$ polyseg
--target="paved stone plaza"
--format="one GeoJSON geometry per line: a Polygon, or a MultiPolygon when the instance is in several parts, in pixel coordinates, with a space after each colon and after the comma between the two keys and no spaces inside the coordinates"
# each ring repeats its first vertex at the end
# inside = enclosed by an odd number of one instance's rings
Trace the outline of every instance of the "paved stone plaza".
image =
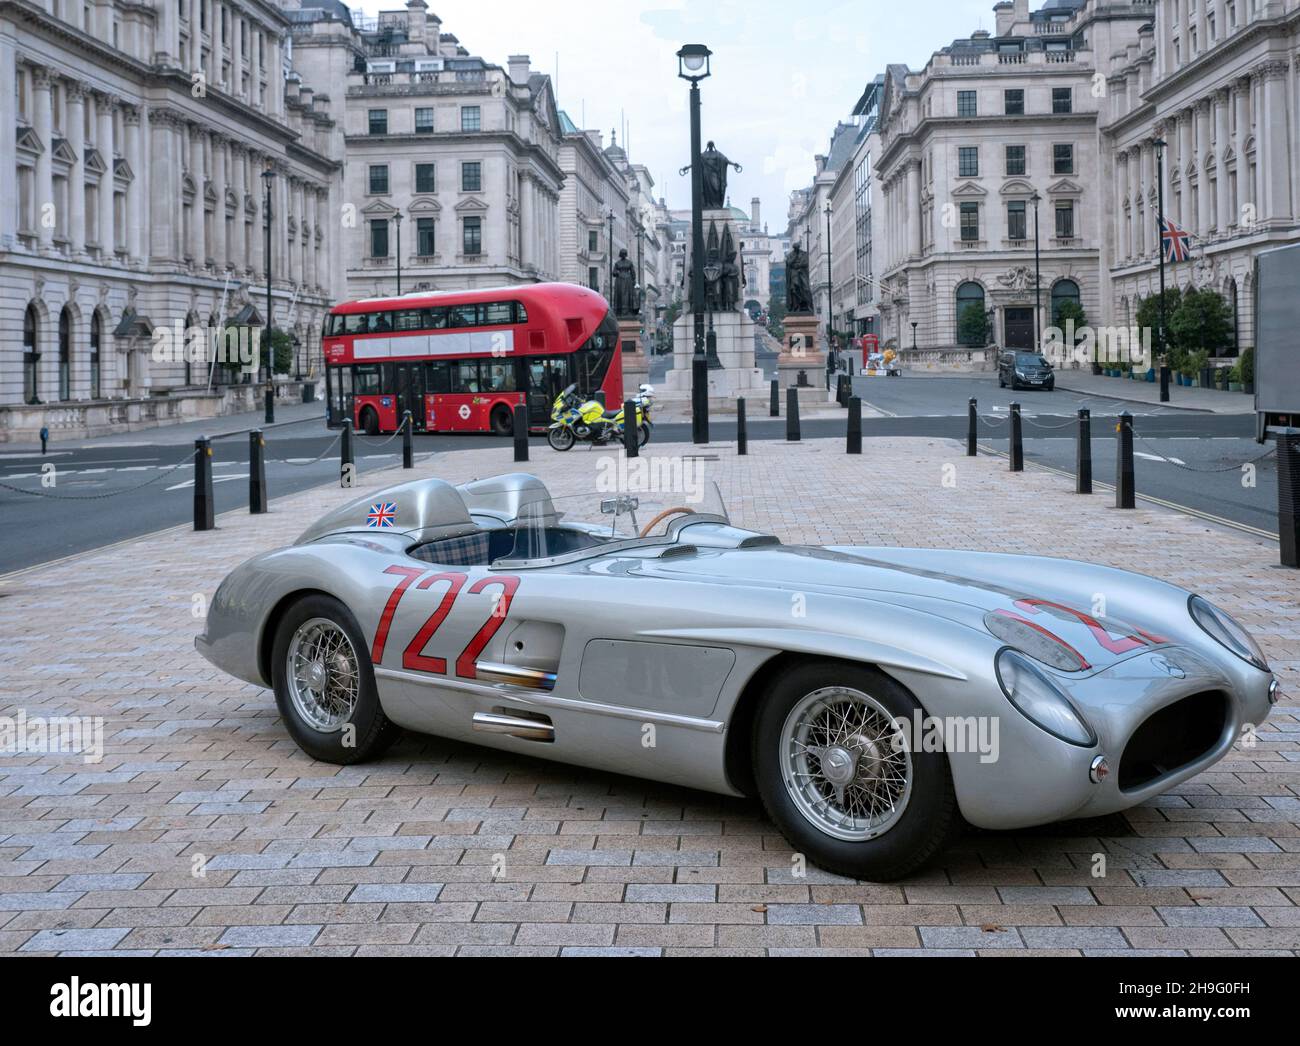
{"type": "MultiPolygon", "coordinates": [[[[343,769],[310,761],[286,735],[269,692],[228,679],[193,651],[195,595],[209,596],[229,568],[256,552],[292,541],[317,514],[355,495],[329,486],[275,501],[270,515],[224,514],[215,533],[177,529],[0,580],[0,714],[104,716],[105,760],[87,765],[78,755],[0,757],[0,951],[25,953],[596,954],[1185,954],[1300,953],[1300,716],[1293,696],[1300,688],[1300,576],[1277,567],[1277,546],[1158,508],[1116,511],[1109,496],[1076,497],[1068,480],[1039,470],[1010,475],[1002,458],[967,459],[950,440],[878,438],[861,458],[845,456],[842,441],[751,442],[749,457],[736,458],[733,445],[650,445],[653,455],[703,454],[737,522],[792,542],[926,545],[1066,555],[1151,573],[1204,593],[1256,632],[1287,694],[1250,748],[1128,815],[1016,833],[972,832],[922,874],[900,884],[861,884],[809,868],[806,879],[792,876],[790,848],[754,801],[725,798],[409,734],[378,763],[343,769]],[[1107,876],[1090,874],[1095,853],[1107,854],[1107,876]],[[506,855],[504,874],[493,876],[493,854],[506,855]],[[193,876],[196,855],[206,856],[206,876],[193,876]]],[[[598,451],[555,454],[535,444],[530,466],[558,495],[593,490],[598,451]]],[[[457,481],[517,470],[507,445],[419,460],[416,473],[457,481]]],[[[363,491],[410,477],[393,470],[362,476],[363,491]]],[[[50,512],[94,511],[91,505],[52,504],[50,512]]]]}

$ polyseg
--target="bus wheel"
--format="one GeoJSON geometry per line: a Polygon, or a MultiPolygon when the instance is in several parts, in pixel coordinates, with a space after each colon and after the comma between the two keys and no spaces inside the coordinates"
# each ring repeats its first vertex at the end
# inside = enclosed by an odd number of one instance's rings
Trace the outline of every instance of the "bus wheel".
{"type": "Polygon", "coordinates": [[[361,427],[367,435],[374,436],[379,434],[379,420],[376,412],[371,408],[367,407],[362,412],[360,419],[361,427]]]}
{"type": "Polygon", "coordinates": [[[504,406],[499,406],[490,413],[490,424],[492,433],[499,436],[507,436],[513,434],[513,418],[509,409],[504,406]]]}
{"type": "Polygon", "coordinates": [[[568,428],[553,428],[548,431],[548,441],[551,447],[557,451],[568,451],[574,445],[575,439],[573,431],[568,428]]]}

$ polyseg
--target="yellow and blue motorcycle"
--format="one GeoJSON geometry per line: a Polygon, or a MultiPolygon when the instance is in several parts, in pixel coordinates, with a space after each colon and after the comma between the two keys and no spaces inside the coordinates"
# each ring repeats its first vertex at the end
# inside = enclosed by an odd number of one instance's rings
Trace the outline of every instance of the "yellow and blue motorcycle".
{"type": "MultiPolygon", "coordinates": [[[[577,385],[573,384],[564,389],[554,401],[548,433],[548,443],[556,451],[568,451],[578,442],[586,442],[593,446],[622,441],[625,421],[623,408],[608,410],[596,399],[584,400],[577,394],[577,385]]],[[[649,440],[651,432],[650,408],[653,388],[642,384],[635,400],[638,446],[644,446],[649,440]]]]}

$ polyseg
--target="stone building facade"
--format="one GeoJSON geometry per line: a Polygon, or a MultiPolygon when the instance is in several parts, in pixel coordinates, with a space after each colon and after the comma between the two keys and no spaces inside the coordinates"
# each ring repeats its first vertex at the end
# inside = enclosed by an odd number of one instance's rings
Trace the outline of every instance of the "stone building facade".
{"type": "Polygon", "coordinates": [[[277,6],[257,0],[182,0],[144,4],[110,0],[0,0],[0,165],[7,191],[0,195],[0,439],[30,439],[39,428],[81,435],[174,418],[212,414],[251,402],[251,386],[222,387],[240,376],[177,353],[154,359],[155,330],[261,322],[266,303],[265,171],[272,171],[270,263],[275,324],[298,339],[292,371],[310,371],[324,312],[333,300],[331,191],[340,163],[330,154],[331,121],[292,73],[285,42],[287,19],[277,6]]]}

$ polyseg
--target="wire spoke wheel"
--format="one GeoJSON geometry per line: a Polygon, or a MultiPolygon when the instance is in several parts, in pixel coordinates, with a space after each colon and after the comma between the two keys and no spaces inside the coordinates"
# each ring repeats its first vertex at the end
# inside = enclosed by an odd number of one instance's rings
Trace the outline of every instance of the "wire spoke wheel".
{"type": "Polygon", "coordinates": [[[360,665],[351,641],[340,626],[328,618],[316,617],[303,622],[294,632],[286,656],[286,680],[292,705],[305,724],[320,732],[337,732],[350,720],[356,709],[360,694],[360,665]]]}
{"type": "Polygon", "coordinates": [[[801,815],[819,830],[843,841],[860,842],[878,837],[893,827],[904,813],[912,792],[914,762],[903,730],[886,707],[865,692],[848,687],[834,686],[817,689],[796,702],[786,717],[780,733],[780,768],[787,792],[801,815]]]}

